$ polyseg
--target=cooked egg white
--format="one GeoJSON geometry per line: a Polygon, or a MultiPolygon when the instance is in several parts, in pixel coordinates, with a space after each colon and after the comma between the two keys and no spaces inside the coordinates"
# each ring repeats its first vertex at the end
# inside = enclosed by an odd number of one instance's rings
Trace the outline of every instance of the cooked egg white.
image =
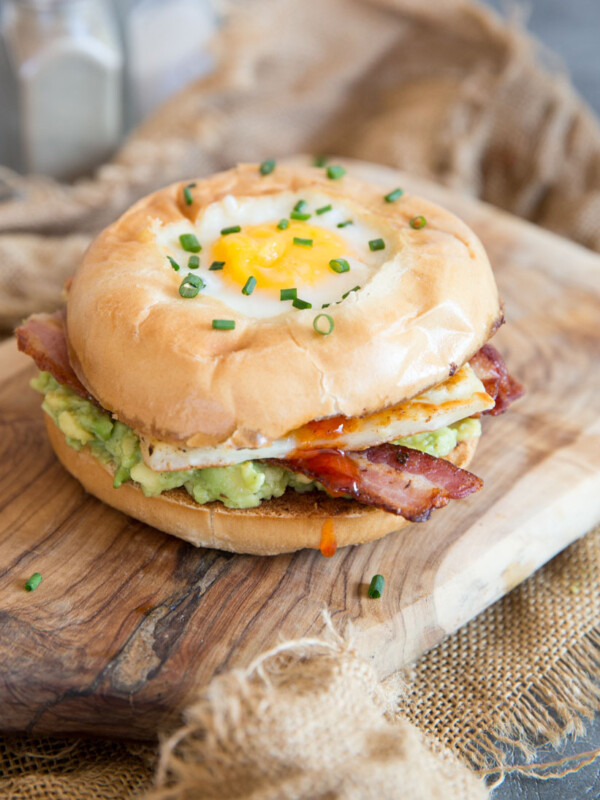
{"type": "Polygon", "coordinates": [[[179,470],[194,467],[225,466],[251,460],[284,457],[295,451],[326,447],[350,450],[358,450],[422,432],[435,430],[493,407],[494,402],[470,366],[466,364],[446,381],[408,401],[368,416],[357,418],[337,417],[311,422],[263,448],[240,449],[224,446],[212,448],[179,448],[143,437],[140,443],[142,455],[147,466],[156,471],[179,470]]]}
{"type": "Polygon", "coordinates": [[[154,232],[157,243],[165,255],[165,269],[173,272],[174,292],[182,279],[190,272],[201,277],[205,285],[193,301],[198,302],[211,298],[251,318],[264,318],[294,311],[291,301],[280,301],[280,289],[295,288],[299,299],[309,302],[315,309],[340,301],[343,295],[358,286],[364,287],[380,266],[388,260],[397,246],[398,233],[372,219],[366,219],[358,208],[322,192],[306,191],[301,194],[286,192],[258,197],[236,197],[229,195],[222,200],[208,205],[194,224],[188,220],[162,225],[156,224],[154,232]],[[200,266],[196,269],[188,269],[190,254],[182,248],[179,236],[188,233],[194,234],[201,245],[200,266]],[[331,269],[330,260],[344,258],[350,266],[350,271],[339,273],[331,269]],[[292,219],[290,215],[298,203],[303,201],[302,211],[310,216],[305,220],[292,219]],[[369,247],[369,241],[384,238],[386,249],[373,251],[369,247]],[[256,278],[256,285],[250,296],[241,292],[250,277],[256,278]],[[177,273],[173,271],[166,256],[171,256],[181,268],[177,273]],[[225,262],[222,269],[210,270],[212,262],[225,262]],[[240,232],[222,234],[222,230],[240,226],[240,232]],[[282,219],[288,220],[288,227],[277,227],[282,219]],[[297,240],[309,241],[310,245],[299,244],[297,240]],[[316,210],[331,207],[320,214],[316,210]]]}

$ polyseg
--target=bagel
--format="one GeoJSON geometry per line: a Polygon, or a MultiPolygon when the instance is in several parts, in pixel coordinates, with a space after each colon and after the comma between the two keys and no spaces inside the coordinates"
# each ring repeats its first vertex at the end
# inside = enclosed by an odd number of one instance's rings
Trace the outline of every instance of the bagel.
{"type": "Polygon", "coordinates": [[[522,391],[488,341],[504,318],[488,257],[475,234],[449,211],[391,186],[388,194],[348,175],[342,167],[291,167],[267,163],[244,165],[210,177],[174,184],[139,201],[91,244],[69,287],[66,316],[33,317],[17,330],[18,344],[44,371],[34,386],[43,392],[49,438],[61,462],[90,492],[116,508],[195,544],[246,553],[272,554],[320,545],[324,520],[333,518],[337,545],[359,544],[428,517],[432,509],[477,490],[482,482],[466,471],[480,433],[479,414],[500,412],[522,391]]]}

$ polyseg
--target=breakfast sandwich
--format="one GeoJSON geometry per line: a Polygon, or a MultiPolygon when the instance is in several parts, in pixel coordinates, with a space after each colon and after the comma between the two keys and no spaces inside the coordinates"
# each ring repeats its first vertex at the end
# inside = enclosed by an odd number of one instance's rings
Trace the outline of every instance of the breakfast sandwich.
{"type": "Polygon", "coordinates": [[[331,555],[337,545],[355,544],[378,538],[480,489],[482,480],[467,470],[481,432],[481,415],[499,415],[522,391],[489,341],[504,319],[487,253],[473,232],[450,212],[392,186],[387,193],[347,175],[341,166],[286,167],[271,162],[247,165],[203,179],[175,184],[142,199],[94,240],[70,284],[65,312],[30,317],[16,332],[19,348],[32,357],[41,371],[31,384],[45,396],[42,406],[51,443],[62,464],[92,494],[121,511],[198,545],[245,553],[272,554],[310,547],[331,555]]]}

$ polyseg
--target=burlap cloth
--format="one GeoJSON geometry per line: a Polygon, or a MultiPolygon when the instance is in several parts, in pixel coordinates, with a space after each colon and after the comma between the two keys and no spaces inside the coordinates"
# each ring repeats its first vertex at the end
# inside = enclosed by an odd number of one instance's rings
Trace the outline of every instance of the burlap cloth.
{"type": "MultiPolygon", "coordinates": [[[[7,329],[28,312],[57,305],[64,278],[71,273],[91,235],[141,195],[168,182],[230,166],[234,162],[304,152],[333,153],[385,163],[432,178],[487,200],[600,251],[600,135],[597,123],[558,68],[514,24],[508,25],[468,0],[319,0],[244,0],[230,9],[218,45],[220,65],[213,77],[190,87],[155,114],[95,176],[71,186],[0,172],[0,325],[7,329]]],[[[267,655],[244,671],[225,674],[203,689],[185,717],[184,727],[164,743],[154,797],[251,798],[481,798],[487,794],[476,775],[502,768],[502,741],[516,744],[531,756],[534,741],[557,741],[566,734],[582,732],[583,720],[600,706],[600,529],[596,530],[422,659],[402,679],[408,684],[400,693],[397,679],[380,686],[370,668],[352,654],[351,645],[331,634],[326,642],[300,642],[267,655]]],[[[152,745],[84,740],[11,739],[0,742],[0,793],[13,798],[125,798],[150,788],[158,757],[152,745]]]]}

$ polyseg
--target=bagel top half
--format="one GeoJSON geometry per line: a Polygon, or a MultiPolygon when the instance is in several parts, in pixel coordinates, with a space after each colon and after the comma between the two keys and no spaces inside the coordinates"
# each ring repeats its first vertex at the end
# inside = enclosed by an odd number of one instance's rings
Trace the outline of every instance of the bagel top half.
{"type": "Polygon", "coordinates": [[[313,420],[340,414],[353,418],[391,406],[445,380],[489,339],[502,313],[489,261],[476,235],[451,213],[417,196],[405,195],[388,202],[382,190],[348,176],[332,180],[325,169],[277,166],[272,173],[264,176],[256,165],[244,165],[211,177],[173,185],[142,199],[92,243],[71,285],[68,301],[69,354],[81,381],[102,406],[141,433],[158,440],[191,447],[259,447],[313,420]],[[190,273],[205,284],[194,297],[180,296],[180,286],[190,273]],[[289,287],[311,308],[298,308],[279,294],[289,287]],[[196,253],[183,249],[181,235],[193,234],[202,249],[196,253]],[[213,319],[234,322],[235,329],[213,329],[213,319]],[[347,271],[333,271],[330,261],[347,261],[347,271]],[[317,314],[328,314],[316,324],[329,335],[318,333],[313,324],[317,314]],[[288,227],[277,227],[281,219],[288,219],[288,227]],[[249,294],[248,278],[257,280],[249,294]]]}

